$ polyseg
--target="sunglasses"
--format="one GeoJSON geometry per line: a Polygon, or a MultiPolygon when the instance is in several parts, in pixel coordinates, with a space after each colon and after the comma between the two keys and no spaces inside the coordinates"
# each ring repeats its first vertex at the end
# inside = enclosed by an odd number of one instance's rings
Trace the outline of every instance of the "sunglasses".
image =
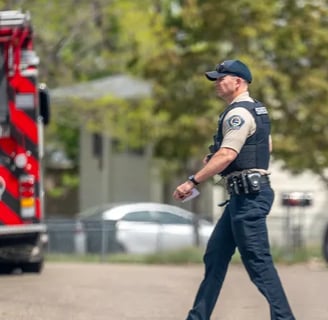
{"type": "Polygon", "coordinates": [[[224,64],[219,64],[217,65],[215,70],[219,73],[232,73],[228,70],[227,70],[224,64]]]}

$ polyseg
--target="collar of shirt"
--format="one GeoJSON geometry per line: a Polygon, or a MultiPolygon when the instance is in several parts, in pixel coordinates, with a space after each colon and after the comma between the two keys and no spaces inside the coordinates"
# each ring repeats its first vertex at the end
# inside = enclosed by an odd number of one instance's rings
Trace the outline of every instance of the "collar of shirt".
{"type": "Polygon", "coordinates": [[[247,101],[254,102],[254,101],[250,96],[248,91],[246,91],[244,92],[239,95],[232,101],[230,105],[237,102],[243,101],[247,101]]]}

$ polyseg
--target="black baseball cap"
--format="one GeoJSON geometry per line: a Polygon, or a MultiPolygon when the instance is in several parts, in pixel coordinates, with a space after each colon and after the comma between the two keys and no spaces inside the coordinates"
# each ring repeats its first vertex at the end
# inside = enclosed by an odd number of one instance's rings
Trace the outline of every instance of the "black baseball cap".
{"type": "Polygon", "coordinates": [[[249,69],[244,63],[239,60],[227,60],[217,65],[214,71],[209,71],[205,73],[206,76],[208,80],[213,81],[217,80],[219,78],[229,75],[237,76],[244,79],[245,80],[249,83],[253,82],[252,81],[252,77],[251,73],[249,69]]]}

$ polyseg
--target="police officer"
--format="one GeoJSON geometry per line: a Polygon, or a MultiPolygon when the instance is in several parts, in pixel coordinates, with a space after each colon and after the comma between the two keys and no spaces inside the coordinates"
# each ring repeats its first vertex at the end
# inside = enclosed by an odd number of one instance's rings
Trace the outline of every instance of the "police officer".
{"type": "Polygon", "coordinates": [[[271,320],[295,320],[271,256],[266,223],[266,218],[271,208],[274,197],[274,193],[270,185],[268,171],[271,148],[270,123],[267,109],[259,102],[251,98],[247,89],[252,80],[252,76],[248,67],[242,62],[238,60],[227,60],[216,66],[216,70],[205,73],[208,80],[215,81],[215,86],[217,93],[228,105],[219,118],[218,127],[213,144],[210,148],[211,154],[204,158],[204,167],[175,189],[173,196],[176,200],[182,200],[191,195],[193,188],[213,176],[219,174],[224,177],[230,197],[229,201],[209,240],[204,257],[205,269],[205,274],[197,293],[193,306],[188,315],[187,320],[209,320],[220,292],[232,256],[238,247],[242,261],[249,275],[251,280],[265,297],[270,307],[271,320]]]}

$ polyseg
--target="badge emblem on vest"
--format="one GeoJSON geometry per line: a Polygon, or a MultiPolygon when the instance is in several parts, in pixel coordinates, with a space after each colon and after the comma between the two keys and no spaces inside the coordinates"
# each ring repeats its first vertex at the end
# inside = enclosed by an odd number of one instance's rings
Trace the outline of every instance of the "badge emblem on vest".
{"type": "Polygon", "coordinates": [[[241,116],[237,115],[230,116],[227,120],[228,125],[230,129],[238,129],[243,125],[245,121],[244,120],[241,116]]]}

